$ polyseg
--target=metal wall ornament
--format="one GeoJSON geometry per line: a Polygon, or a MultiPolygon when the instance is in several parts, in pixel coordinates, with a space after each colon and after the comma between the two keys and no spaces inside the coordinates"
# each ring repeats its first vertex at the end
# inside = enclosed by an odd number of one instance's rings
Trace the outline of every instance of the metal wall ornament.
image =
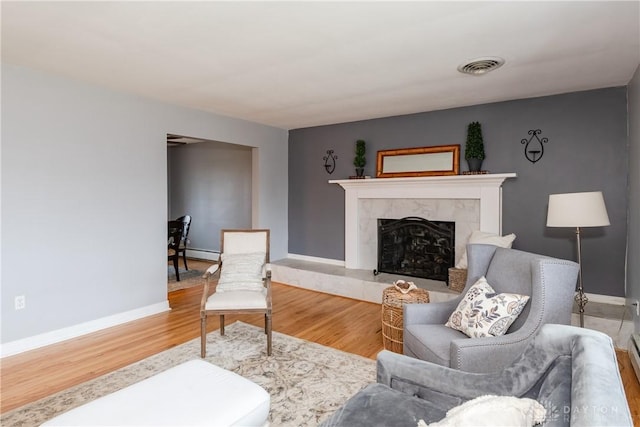
{"type": "Polygon", "coordinates": [[[544,144],[548,143],[548,138],[544,137],[541,139],[537,136],[541,134],[541,129],[537,129],[533,130],[529,130],[528,134],[532,136],[527,140],[526,138],[521,140],[521,144],[525,144],[525,156],[530,162],[535,163],[541,159],[544,153],[544,144]]]}
{"type": "Polygon", "coordinates": [[[327,155],[323,157],[324,162],[325,161],[324,165],[325,169],[328,174],[332,174],[334,172],[336,165],[336,160],[338,159],[338,155],[334,155],[334,150],[328,150],[326,151],[327,155]]]}

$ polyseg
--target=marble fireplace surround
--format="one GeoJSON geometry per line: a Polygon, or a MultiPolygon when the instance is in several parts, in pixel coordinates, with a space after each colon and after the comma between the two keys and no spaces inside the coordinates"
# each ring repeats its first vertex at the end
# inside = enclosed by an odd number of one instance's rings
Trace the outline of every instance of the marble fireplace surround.
{"type": "Polygon", "coordinates": [[[421,216],[415,209],[440,212],[460,209],[464,211],[474,209],[475,218],[469,218],[466,212],[451,212],[452,218],[441,217],[425,219],[445,221],[467,216],[468,220],[461,228],[456,223],[456,253],[473,229],[469,229],[476,220],[480,231],[502,234],[502,185],[505,179],[517,177],[515,173],[496,174],[367,179],[333,180],[328,182],[340,185],[345,191],[345,268],[350,269],[374,269],[377,265],[377,235],[371,235],[375,218],[390,212],[394,212],[393,205],[412,205],[396,215],[409,216],[421,216]]]}

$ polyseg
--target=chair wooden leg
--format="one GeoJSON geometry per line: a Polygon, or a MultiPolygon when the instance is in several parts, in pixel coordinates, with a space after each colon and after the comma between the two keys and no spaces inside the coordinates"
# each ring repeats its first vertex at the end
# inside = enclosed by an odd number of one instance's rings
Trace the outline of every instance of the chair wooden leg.
{"type": "Polygon", "coordinates": [[[185,270],[188,270],[187,262],[186,251],[186,249],[183,253],[183,259],[185,267],[185,270]]]}
{"type": "Polygon", "coordinates": [[[225,325],[224,315],[220,315],[220,334],[223,335],[224,335],[225,331],[224,329],[225,325]]]}
{"type": "Polygon", "coordinates": [[[272,326],[271,315],[270,313],[265,316],[265,325],[267,336],[267,355],[271,357],[272,351],[272,326]]]}
{"type": "Polygon", "coordinates": [[[179,270],[178,262],[179,256],[177,256],[177,255],[173,257],[173,262],[176,275],[176,278],[178,282],[180,281],[179,270]]]}
{"type": "Polygon", "coordinates": [[[201,315],[201,358],[205,358],[206,356],[206,315],[201,315]]]}

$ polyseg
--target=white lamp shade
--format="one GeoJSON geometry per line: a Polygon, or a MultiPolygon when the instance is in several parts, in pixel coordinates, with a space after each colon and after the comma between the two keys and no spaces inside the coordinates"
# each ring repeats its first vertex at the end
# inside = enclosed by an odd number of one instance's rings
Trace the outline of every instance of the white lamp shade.
{"type": "Polygon", "coordinates": [[[584,227],[607,226],[610,224],[603,197],[602,192],[599,191],[595,192],[568,193],[562,194],[550,194],[549,199],[547,221],[547,227],[584,227]]]}

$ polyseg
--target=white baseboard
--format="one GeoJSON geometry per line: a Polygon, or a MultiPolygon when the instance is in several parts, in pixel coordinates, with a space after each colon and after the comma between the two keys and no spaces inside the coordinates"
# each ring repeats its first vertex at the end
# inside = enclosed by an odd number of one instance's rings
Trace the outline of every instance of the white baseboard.
{"type": "Polygon", "coordinates": [[[217,261],[219,257],[219,253],[217,252],[193,249],[187,249],[186,253],[188,258],[193,258],[206,260],[217,261]]]}
{"type": "Polygon", "coordinates": [[[344,267],[345,265],[345,261],[318,257],[302,255],[297,254],[288,253],[287,258],[305,261],[321,263],[339,266],[344,267]]]}
{"type": "Polygon", "coordinates": [[[609,304],[614,305],[618,305],[622,306],[626,305],[626,298],[622,297],[613,296],[598,294],[585,293],[585,294],[590,302],[599,303],[609,304]]]}
{"type": "Polygon", "coordinates": [[[161,303],[155,304],[102,318],[65,328],[6,343],[0,345],[0,356],[2,358],[60,342],[104,329],[138,319],[170,310],[169,302],[167,301],[161,303]]]}

